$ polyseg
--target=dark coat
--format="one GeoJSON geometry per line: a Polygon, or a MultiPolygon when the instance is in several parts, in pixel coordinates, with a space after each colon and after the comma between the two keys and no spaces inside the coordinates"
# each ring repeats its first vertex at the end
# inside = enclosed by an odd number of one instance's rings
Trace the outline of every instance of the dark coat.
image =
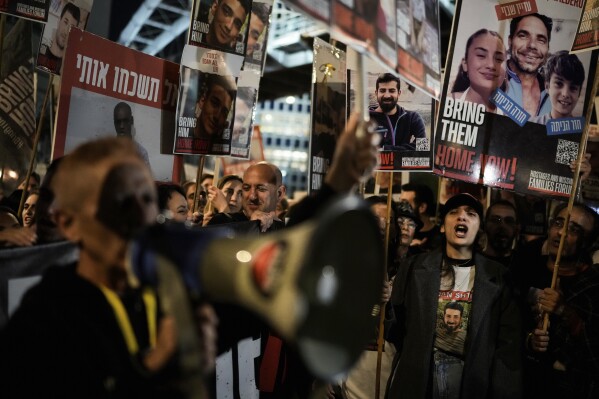
{"type": "MultiPolygon", "coordinates": [[[[175,391],[163,390],[161,376],[151,374],[145,370],[136,356],[130,355],[113,311],[100,290],[94,285],[76,274],[75,264],[48,269],[40,283],[30,289],[24,297],[20,306],[0,335],[0,384],[2,394],[7,398],[107,398],[160,397],[177,398],[175,391]]],[[[135,332],[141,349],[147,341],[147,330],[144,337],[135,332]]],[[[145,322],[145,306],[139,301],[139,311],[145,322]]],[[[134,330],[137,323],[131,319],[134,330]]]]}
{"type": "MultiPolygon", "coordinates": [[[[520,316],[508,277],[508,271],[503,266],[476,253],[474,260],[476,267],[471,315],[465,347],[461,399],[506,398],[521,398],[522,373],[520,316]]],[[[430,397],[432,378],[432,358],[440,280],[440,269],[443,255],[441,249],[410,258],[402,267],[395,280],[392,301],[396,322],[389,332],[388,340],[395,343],[398,349],[388,386],[387,397],[416,399],[430,397]]]]}

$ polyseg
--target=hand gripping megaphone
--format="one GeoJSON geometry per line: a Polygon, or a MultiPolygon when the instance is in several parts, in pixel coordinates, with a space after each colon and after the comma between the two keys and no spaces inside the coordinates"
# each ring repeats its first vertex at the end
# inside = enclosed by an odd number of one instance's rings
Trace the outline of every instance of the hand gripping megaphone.
{"type": "Polygon", "coordinates": [[[358,197],[346,197],[332,203],[316,218],[285,230],[256,237],[236,237],[226,225],[222,228],[188,228],[181,224],[159,224],[147,230],[135,243],[132,258],[132,271],[142,283],[156,286],[162,302],[166,303],[177,322],[182,355],[193,366],[199,346],[194,337],[193,311],[188,296],[204,295],[214,300],[242,305],[262,316],[288,342],[296,345],[305,364],[314,375],[326,380],[330,380],[349,371],[367,343],[373,331],[372,308],[380,302],[384,276],[383,265],[384,259],[378,224],[368,207],[358,197]]]}

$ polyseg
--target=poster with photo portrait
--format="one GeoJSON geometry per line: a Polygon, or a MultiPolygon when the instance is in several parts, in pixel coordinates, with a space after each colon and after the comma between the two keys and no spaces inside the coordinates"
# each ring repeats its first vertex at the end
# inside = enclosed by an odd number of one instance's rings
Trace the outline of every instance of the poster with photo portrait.
{"type": "Polygon", "coordinates": [[[237,90],[236,80],[233,76],[206,72],[181,66],[179,94],[177,107],[176,128],[173,153],[178,154],[223,155],[229,155],[231,151],[231,129],[233,121],[234,107],[237,90]]]}
{"type": "Polygon", "coordinates": [[[571,55],[567,52],[573,41],[582,8],[573,3],[547,2],[524,0],[509,2],[464,0],[457,4],[435,137],[435,165],[434,172],[442,176],[514,191],[522,193],[563,199],[570,195],[572,183],[570,164],[577,156],[586,107],[591,87],[588,83],[595,74],[597,56],[590,53],[571,55]],[[570,87],[568,94],[560,95],[560,86],[570,87]],[[569,78],[555,74],[556,70],[567,74],[569,78]],[[522,89],[531,86],[531,90],[522,89]]]}
{"type": "MultiPolygon", "coordinates": [[[[377,91],[376,83],[380,76],[389,73],[373,62],[369,62],[366,67],[368,79],[368,93],[370,118],[376,133],[380,135],[378,171],[431,171],[433,159],[432,148],[432,130],[434,118],[434,101],[431,97],[400,79],[400,91],[395,95],[395,99],[388,99],[388,94],[381,94],[381,90],[377,91]],[[393,103],[388,106],[397,109],[390,117],[379,109],[380,102],[386,101],[393,103]]],[[[355,87],[358,78],[356,70],[348,70],[348,91],[349,111],[355,109],[355,87]]],[[[397,87],[396,82],[384,82],[379,88],[388,85],[393,88],[397,87]]],[[[352,68],[353,63],[348,62],[349,68],[352,68]]],[[[391,76],[398,78],[396,74],[391,76]]]]}
{"type": "Polygon", "coordinates": [[[191,25],[189,31],[188,44],[192,45],[239,55],[244,56],[246,52],[246,41],[252,0],[193,0],[191,16],[191,25]]]}
{"type": "Polygon", "coordinates": [[[69,36],[60,91],[55,130],[55,140],[52,157],[56,159],[68,153],[80,144],[102,137],[120,137],[129,138],[134,142],[140,156],[149,165],[155,180],[173,180],[175,158],[171,153],[165,154],[161,152],[162,133],[175,130],[175,116],[179,70],[178,65],[134,50],[78,29],[73,28],[69,36]],[[106,67],[96,69],[94,65],[101,65],[106,67]]]}
{"type": "Polygon", "coordinates": [[[37,68],[56,75],[61,75],[64,54],[70,29],[74,27],[85,30],[88,22],[90,13],[93,5],[93,0],[52,0],[49,11],[47,22],[44,27],[41,39],[36,62],[37,68]]]}
{"type": "Polygon", "coordinates": [[[245,56],[243,69],[257,71],[261,76],[266,59],[266,48],[270,23],[270,18],[273,6],[273,0],[262,0],[258,1],[252,1],[252,6],[248,24],[245,56]]]}
{"type": "Polygon", "coordinates": [[[254,71],[242,71],[237,81],[237,93],[235,101],[234,116],[232,128],[231,149],[230,157],[244,159],[249,159],[251,150],[252,140],[252,135],[255,116],[255,111],[257,102],[260,77],[258,73],[254,71]]]}
{"type": "Polygon", "coordinates": [[[0,0],[0,13],[2,13],[28,19],[39,22],[48,22],[48,16],[51,0],[0,0]]]}

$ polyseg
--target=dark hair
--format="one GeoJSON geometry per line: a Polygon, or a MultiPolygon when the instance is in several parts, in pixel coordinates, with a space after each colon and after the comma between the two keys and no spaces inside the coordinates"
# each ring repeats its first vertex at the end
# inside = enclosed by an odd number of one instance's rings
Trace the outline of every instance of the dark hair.
{"type": "Polygon", "coordinates": [[[552,30],[553,22],[552,18],[546,16],[538,13],[531,13],[533,14],[528,14],[516,17],[511,20],[510,25],[510,29],[509,38],[512,38],[515,33],[519,23],[523,19],[529,17],[535,17],[541,20],[545,27],[547,31],[548,41],[552,40],[551,39],[551,34],[552,30]]]}
{"type": "Polygon", "coordinates": [[[379,84],[380,83],[386,83],[391,82],[393,81],[397,83],[397,90],[399,91],[401,88],[401,86],[399,78],[394,75],[390,73],[384,73],[380,75],[379,75],[376,81],[376,89],[378,92],[379,84]]]}
{"type": "Polygon", "coordinates": [[[52,242],[59,241],[63,239],[53,218],[52,206],[54,199],[54,193],[52,190],[51,185],[59,165],[64,158],[60,157],[52,161],[48,167],[39,189],[39,196],[36,205],[36,211],[34,215],[34,223],[36,226],[36,233],[38,237],[38,244],[42,244],[52,242]]]}
{"type": "Polygon", "coordinates": [[[160,211],[167,209],[167,205],[172,196],[174,192],[180,193],[185,199],[186,197],[185,192],[181,186],[177,184],[173,183],[165,182],[156,182],[156,186],[158,195],[158,206],[160,211]]]}
{"type": "MultiPolygon", "coordinates": [[[[588,249],[596,240],[599,235],[599,215],[591,208],[585,204],[580,202],[575,202],[572,208],[577,208],[586,214],[593,222],[593,226],[590,232],[584,234],[583,249],[588,249]]],[[[564,202],[556,206],[552,214],[552,219],[557,218],[560,212],[566,208],[567,208],[568,204],[564,202]]]]}
{"type": "Polygon", "coordinates": [[[30,181],[32,177],[33,178],[38,182],[38,185],[41,184],[41,178],[39,174],[37,172],[33,171],[32,172],[30,177],[30,181]]]}
{"type": "Polygon", "coordinates": [[[234,101],[236,97],[236,85],[232,82],[225,76],[204,73],[203,77],[205,80],[205,85],[202,91],[202,97],[207,97],[212,90],[215,85],[221,86],[229,95],[232,101],[234,101]]]}
{"type": "Polygon", "coordinates": [[[262,23],[263,21],[264,25],[268,24],[269,17],[270,15],[271,7],[265,3],[263,3],[253,2],[252,5],[251,12],[257,16],[262,23]]]}
{"type": "Polygon", "coordinates": [[[80,8],[78,7],[74,4],[70,2],[69,2],[64,5],[64,6],[61,12],[61,14],[60,18],[62,19],[62,18],[67,11],[77,20],[77,24],[79,24],[81,15],[80,14],[80,8]]]}
{"type": "Polygon", "coordinates": [[[214,175],[209,173],[204,173],[203,175],[202,173],[200,180],[200,184],[206,179],[214,179],[214,175]]]}
{"type": "Polygon", "coordinates": [[[463,305],[456,301],[451,301],[446,304],[444,308],[444,315],[447,309],[459,310],[461,316],[463,313],[464,309],[463,305]]]}
{"type": "Polygon", "coordinates": [[[218,181],[217,188],[222,189],[226,183],[228,183],[230,181],[237,181],[241,183],[243,183],[243,182],[242,178],[236,175],[225,175],[218,181]]]}
{"type": "Polygon", "coordinates": [[[190,186],[195,185],[196,185],[196,182],[192,180],[191,180],[184,182],[181,186],[186,193],[190,186]]]}
{"type": "Polygon", "coordinates": [[[498,206],[504,206],[509,208],[513,210],[515,215],[516,215],[516,221],[519,221],[518,211],[512,202],[505,200],[501,199],[503,200],[498,200],[492,203],[487,209],[487,210],[485,214],[485,220],[488,220],[488,218],[490,214],[493,207],[498,206]]]}
{"type": "MultiPolygon", "coordinates": [[[[457,92],[462,92],[466,90],[470,86],[470,82],[469,78],[467,74],[463,68],[462,63],[460,63],[457,75],[455,81],[451,90],[452,93],[457,92]]],[[[465,50],[464,60],[467,60],[468,56],[468,52],[474,40],[475,39],[485,34],[489,34],[499,39],[503,44],[503,39],[497,32],[493,31],[483,28],[473,33],[467,40],[465,50]]],[[[501,87],[504,88],[506,82],[503,82],[501,87]]]]}
{"type": "Polygon", "coordinates": [[[573,54],[569,54],[568,50],[561,50],[550,56],[543,68],[544,75],[546,84],[549,84],[551,76],[554,74],[560,76],[576,85],[581,86],[585,79],[585,70],[583,65],[577,56],[573,54]]]}
{"type": "Polygon", "coordinates": [[[244,9],[247,17],[248,12],[249,14],[251,10],[252,1],[250,0],[237,0],[241,5],[244,9]]]}
{"type": "Polygon", "coordinates": [[[415,192],[414,202],[416,206],[414,212],[419,215],[418,209],[422,203],[427,204],[427,208],[425,214],[429,216],[435,216],[435,203],[436,203],[433,192],[429,187],[423,184],[408,183],[401,186],[401,191],[410,191],[415,192]]]}

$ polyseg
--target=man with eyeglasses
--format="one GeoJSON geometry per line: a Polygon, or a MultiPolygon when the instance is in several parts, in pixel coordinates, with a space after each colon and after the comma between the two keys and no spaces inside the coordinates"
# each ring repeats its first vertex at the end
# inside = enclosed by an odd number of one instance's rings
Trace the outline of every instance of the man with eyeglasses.
{"type": "Polygon", "coordinates": [[[506,267],[510,266],[511,261],[514,250],[515,241],[518,239],[520,231],[520,224],[517,215],[516,209],[511,202],[504,200],[499,200],[492,204],[487,210],[485,219],[486,221],[484,230],[486,235],[486,245],[482,253],[489,258],[501,263],[506,267]]]}
{"type": "Polygon", "coordinates": [[[518,258],[522,273],[522,298],[527,325],[526,347],[527,351],[525,397],[562,398],[599,398],[599,265],[593,265],[588,250],[599,234],[599,217],[595,211],[584,204],[575,203],[567,226],[567,203],[556,207],[549,225],[548,236],[544,243],[532,243],[518,258]],[[557,289],[550,288],[555,264],[562,234],[566,234],[559,265],[557,289]],[[543,313],[549,313],[549,325],[547,333],[542,331],[543,313]]]}

